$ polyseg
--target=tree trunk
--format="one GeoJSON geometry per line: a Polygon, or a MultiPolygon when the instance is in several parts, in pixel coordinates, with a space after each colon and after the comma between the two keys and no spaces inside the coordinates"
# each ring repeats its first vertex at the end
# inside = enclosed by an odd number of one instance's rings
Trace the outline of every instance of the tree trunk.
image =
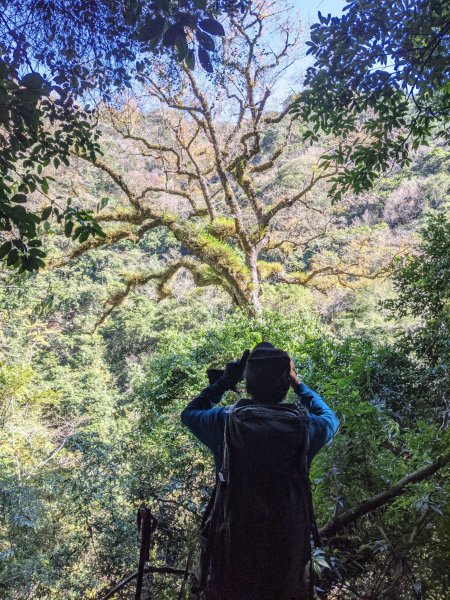
{"type": "Polygon", "coordinates": [[[259,316],[262,310],[260,301],[259,297],[260,287],[259,275],[257,267],[257,261],[258,255],[256,250],[253,246],[246,254],[246,261],[248,265],[250,272],[252,281],[250,293],[250,311],[253,316],[259,316]]]}

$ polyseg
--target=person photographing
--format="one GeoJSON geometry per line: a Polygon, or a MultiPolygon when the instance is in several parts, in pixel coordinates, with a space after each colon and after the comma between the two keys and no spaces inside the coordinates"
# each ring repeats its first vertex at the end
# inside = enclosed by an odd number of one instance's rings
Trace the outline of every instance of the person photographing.
{"type": "Polygon", "coordinates": [[[313,519],[309,475],[310,464],[317,452],[333,438],[339,426],[338,418],[321,397],[302,382],[288,353],[263,341],[250,351],[246,350],[239,360],[228,363],[223,372],[209,372],[210,385],[187,405],[181,415],[182,421],[199,440],[212,451],[216,467],[216,484],[204,516],[200,532],[201,548],[199,597],[203,600],[302,600],[312,595],[305,587],[305,567],[310,559],[313,519]],[[247,396],[231,406],[216,407],[226,390],[233,390],[245,377],[247,396]],[[297,397],[297,403],[282,403],[291,386],[297,397]]]}

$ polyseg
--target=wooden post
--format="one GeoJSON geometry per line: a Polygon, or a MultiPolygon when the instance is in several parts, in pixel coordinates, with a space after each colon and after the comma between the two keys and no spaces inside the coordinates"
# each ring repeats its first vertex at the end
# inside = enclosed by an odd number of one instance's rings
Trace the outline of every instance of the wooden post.
{"type": "Polygon", "coordinates": [[[137,515],[137,527],[141,534],[141,540],[139,562],[136,587],[135,600],[139,600],[141,599],[145,562],[149,561],[149,555],[152,535],[156,527],[157,522],[155,517],[152,514],[149,508],[145,506],[141,506],[138,510],[137,515]]]}

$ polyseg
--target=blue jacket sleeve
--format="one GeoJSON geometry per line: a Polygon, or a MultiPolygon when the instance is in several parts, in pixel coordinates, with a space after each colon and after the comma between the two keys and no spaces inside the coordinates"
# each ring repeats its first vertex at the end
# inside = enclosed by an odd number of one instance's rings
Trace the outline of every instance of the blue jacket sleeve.
{"type": "Polygon", "coordinates": [[[184,425],[204,444],[213,452],[216,458],[220,450],[223,441],[225,418],[224,407],[214,407],[214,404],[220,401],[227,388],[221,380],[219,379],[205,389],[185,407],[181,414],[181,419],[184,425]]]}
{"type": "Polygon", "coordinates": [[[302,404],[308,409],[309,433],[310,442],[309,451],[309,464],[320,449],[332,440],[338,429],[339,425],[339,420],[334,412],[317,393],[307,387],[304,383],[300,383],[295,391],[302,404]]]}

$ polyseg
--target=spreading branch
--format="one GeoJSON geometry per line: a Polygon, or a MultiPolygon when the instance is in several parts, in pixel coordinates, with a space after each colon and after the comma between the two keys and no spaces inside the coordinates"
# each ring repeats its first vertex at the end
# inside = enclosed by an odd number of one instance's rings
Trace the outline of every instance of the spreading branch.
{"type": "Polygon", "coordinates": [[[409,485],[426,480],[445,467],[450,463],[450,452],[442,455],[433,462],[409,474],[404,477],[391,487],[368,499],[361,502],[357,506],[338,515],[330,522],[320,529],[320,534],[325,538],[330,538],[343,529],[369,513],[380,508],[405,492],[409,485]]]}
{"type": "Polygon", "coordinates": [[[132,291],[138,287],[144,286],[152,280],[157,282],[157,293],[160,298],[166,297],[170,292],[170,281],[180,269],[185,269],[191,272],[195,283],[198,287],[202,287],[210,285],[217,285],[221,283],[212,271],[191,257],[184,257],[184,258],[169,264],[164,268],[153,273],[141,274],[136,274],[128,278],[124,288],[106,301],[104,311],[101,316],[94,325],[94,331],[100,326],[115,309],[122,304],[132,291]]]}
{"type": "MultiPolygon", "coordinates": [[[[317,152],[302,140],[292,121],[292,101],[286,101],[281,111],[269,110],[268,105],[272,90],[296,56],[300,31],[282,15],[280,4],[269,0],[232,17],[230,31],[221,44],[221,59],[213,78],[209,79],[183,64],[168,71],[165,57],[156,57],[152,74],[146,76],[141,96],[127,99],[121,108],[103,108],[100,115],[110,137],[121,136],[118,156],[109,158],[113,144],[109,143],[101,158],[82,157],[108,177],[118,189],[106,212],[100,211],[97,219],[104,224],[106,237],[86,240],[56,264],[61,265],[87,251],[108,247],[124,239],[137,243],[150,228],[159,227],[167,229],[177,241],[180,260],[187,254],[208,270],[208,280],[222,287],[241,308],[254,315],[261,311],[260,292],[262,282],[307,285],[324,291],[328,282],[347,284],[356,278],[371,279],[386,271],[382,259],[368,268],[358,265],[350,236],[338,250],[322,250],[319,237],[340,229],[340,219],[326,198],[327,184],[345,165],[337,161],[310,165],[317,152]],[[307,273],[286,273],[280,261],[280,253],[306,246],[317,240],[307,273]],[[302,160],[302,182],[295,168],[289,173],[290,161],[302,160]],[[273,38],[274,27],[278,32],[280,43],[276,45],[273,38]],[[300,145],[299,153],[293,155],[293,149],[300,145]],[[295,176],[294,186],[288,179],[295,176]]],[[[344,141],[330,138],[325,142],[332,156],[335,148],[340,157],[344,141]]],[[[126,283],[123,300],[140,282],[126,283]]],[[[143,282],[163,277],[162,273],[143,277],[143,282]]],[[[196,267],[192,271],[195,283],[200,279],[196,267]]],[[[159,296],[165,288],[161,283],[157,289],[159,296]]],[[[107,315],[115,308],[108,303],[107,315]]]]}

